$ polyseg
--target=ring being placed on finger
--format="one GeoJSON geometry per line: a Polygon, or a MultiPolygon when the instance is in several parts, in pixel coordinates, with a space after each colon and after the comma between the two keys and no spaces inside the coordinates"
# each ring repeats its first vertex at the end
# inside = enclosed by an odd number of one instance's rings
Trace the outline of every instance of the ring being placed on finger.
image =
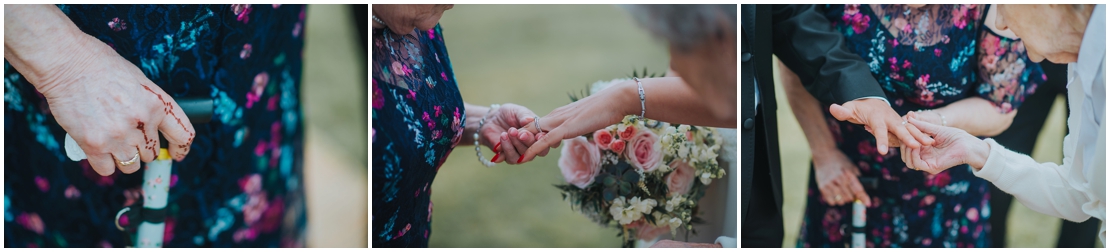
{"type": "Polygon", "coordinates": [[[540,124],[540,118],[539,116],[535,116],[534,119],[534,124],[537,130],[537,132],[545,132],[541,129],[540,124]]]}
{"type": "Polygon", "coordinates": [[[907,124],[907,120],[906,122],[905,120],[900,123],[903,125],[907,124]]]}
{"type": "Polygon", "coordinates": [[[127,166],[133,164],[138,161],[139,157],[139,153],[137,148],[136,151],[132,159],[125,161],[118,161],[119,165],[122,166],[127,166]]]}

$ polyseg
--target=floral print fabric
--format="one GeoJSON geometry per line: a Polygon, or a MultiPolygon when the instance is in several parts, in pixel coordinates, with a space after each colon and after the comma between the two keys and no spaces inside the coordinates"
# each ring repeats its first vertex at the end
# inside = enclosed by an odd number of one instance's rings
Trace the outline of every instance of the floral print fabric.
{"type": "MultiPolygon", "coordinates": [[[[1021,41],[998,36],[981,22],[989,6],[971,5],[928,5],[918,8],[901,5],[828,5],[825,14],[836,29],[844,34],[847,47],[869,63],[871,72],[882,87],[893,109],[901,115],[911,111],[939,108],[965,98],[981,97],[995,104],[998,113],[1007,113],[1018,108],[1025,96],[1031,94],[1046,78],[1039,65],[1029,62],[1021,41]]],[[[901,160],[898,148],[891,148],[887,155],[879,155],[872,135],[861,126],[838,121],[825,111],[825,115],[838,147],[850,160],[858,165],[862,177],[878,178],[878,188],[866,190],[874,206],[867,209],[867,247],[990,247],[990,226],[989,183],[972,175],[969,166],[957,166],[935,176],[909,169],[901,160]]],[[[815,182],[811,177],[808,189],[805,214],[797,246],[802,247],[843,247],[851,241],[846,229],[851,223],[851,205],[836,207],[825,204],[815,182]]]]}
{"type": "Polygon", "coordinates": [[[373,163],[373,203],[372,225],[373,247],[427,247],[431,231],[432,204],[431,199],[431,184],[438,170],[462,137],[465,119],[465,110],[443,39],[439,25],[429,30],[414,30],[411,34],[398,35],[385,28],[373,30],[372,95],[372,125],[373,163]]]}
{"type": "MultiPolygon", "coordinates": [[[[173,175],[165,182],[170,186],[164,240],[164,247],[304,247],[305,209],[302,181],[303,163],[303,133],[300,94],[305,5],[58,5],[60,9],[84,32],[104,42],[141,69],[148,78],[174,97],[211,97],[215,104],[212,122],[194,125],[197,132],[189,155],[181,162],[173,162],[173,175]]],[[[45,100],[22,75],[5,62],[5,247],[125,247],[125,234],[115,228],[114,215],[124,207],[138,204],[141,199],[142,170],[133,174],[115,173],[104,178],[93,171],[87,161],[73,162],[65,156],[62,144],[65,132],[56,122],[45,100]]]]}

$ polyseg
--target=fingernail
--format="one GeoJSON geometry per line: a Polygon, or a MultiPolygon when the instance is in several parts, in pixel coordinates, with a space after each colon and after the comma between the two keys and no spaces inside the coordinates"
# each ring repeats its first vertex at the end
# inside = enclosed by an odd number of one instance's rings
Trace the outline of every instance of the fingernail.
{"type": "Polygon", "coordinates": [[[518,164],[522,162],[524,160],[524,156],[521,156],[518,160],[517,162],[518,164]]]}
{"type": "Polygon", "coordinates": [[[496,152],[500,152],[500,150],[501,142],[499,142],[495,145],[494,150],[496,152]]]}
{"type": "Polygon", "coordinates": [[[508,133],[511,135],[515,135],[513,136],[517,135],[517,133],[516,128],[510,128],[508,131],[508,133]]]}
{"type": "Polygon", "coordinates": [[[498,154],[494,154],[496,155],[492,157],[490,161],[493,162],[497,162],[497,161],[499,157],[500,153],[496,153],[498,154]]]}

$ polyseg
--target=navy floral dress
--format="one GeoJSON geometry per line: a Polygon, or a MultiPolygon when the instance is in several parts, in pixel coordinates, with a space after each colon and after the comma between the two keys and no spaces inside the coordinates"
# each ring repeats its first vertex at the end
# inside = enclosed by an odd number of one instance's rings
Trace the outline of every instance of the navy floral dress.
{"type": "MultiPolygon", "coordinates": [[[[215,104],[213,117],[210,123],[193,125],[197,131],[190,154],[181,162],[174,162],[170,184],[164,240],[164,247],[303,247],[306,218],[302,178],[303,134],[300,94],[305,5],[59,5],[60,9],[84,32],[114,48],[119,55],[138,66],[148,78],[174,97],[211,97],[215,104]]],[[[4,227],[5,247],[124,247],[128,238],[114,224],[114,216],[122,207],[139,204],[143,170],[132,174],[117,172],[104,178],[93,171],[87,161],[72,162],[64,154],[64,130],[58,125],[45,100],[23,76],[5,61],[5,164],[4,227]]]]}
{"type": "MultiPolygon", "coordinates": [[[[1022,42],[998,36],[982,23],[988,6],[966,5],[928,5],[918,8],[901,5],[851,5],[827,5],[826,16],[845,36],[847,47],[869,63],[871,72],[881,85],[894,110],[902,116],[911,111],[939,108],[962,99],[977,97],[993,102],[999,113],[1006,113],[1018,108],[1026,95],[1030,95],[1046,78],[1038,64],[1029,62],[1022,42]]],[[[887,155],[878,155],[874,137],[861,126],[837,120],[825,111],[825,115],[838,147],[850,160],[858,165],[862,177],[878,178],[878,189],[865,189],[874,205],[867,209],[867,247],[990,247],[990,186],[987,181],[974,176],[965,164],[935,175],[909,169],[901,160],[899,150],[893,147],[887,155]]],[[[851,241],[847,230],[851,222],[851,204],[834,208],[825,203],[811,172],[807,194],[805,214],[797,247],[844,247],[851,241]]]]}
{"type": "Polygon", "coordinates": [[[411,34],[399,35],[388,29],[374,29],[373,34],[372,93],[373,195],[372,231],[373,247],[427,247],[431,229],[432,206],[431,197],[431,184],[444,161],[461,139],[466,118],[462,97],[456,84],[440,26],[429,30],[414,30],[411,34]]]}

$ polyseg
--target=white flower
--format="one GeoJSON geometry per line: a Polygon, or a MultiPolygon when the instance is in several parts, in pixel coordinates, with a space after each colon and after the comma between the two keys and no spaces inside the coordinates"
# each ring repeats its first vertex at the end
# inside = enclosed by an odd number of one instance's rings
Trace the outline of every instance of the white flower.
{"type": "MultiPolygon", "coordinates": [[[[642,200],[638,197],[632,197],[634,198],[630,201],[630,205],[634,208],[635,212],[642,213],[650,213],[653,207],[657,206],[657,202],[653,199],[644,199],[642,200]]],[[[634,218],[637,219],[639,218],[634,218]]]]}
{"type": "Polygon", "coordinates": [[[681,195],[676,195],[666,202],[665,209],[669,212],[673,211],[675,207],[678,207],[684,199],[685,198],[681,195]]]}
{"type": "Polygon", "coordinates": [[[672,236],[676,236],[676,230],[677,228],[682,226],[682,221],[678,218],[673,216],[670,220],[666,221],[666,226],[667,224],[670,228],[670,229],[672,236]]]}
{"type": "MultiPolygon", "coordinates": [[[[614,219],[623,225],[628,224],[634,221],[638,220],[642,217],[641,212],[636,209],[641,203],[638,197],[634,197],[626,207],[625,198],[622,196],[614,200],[609,210],[614,219]]],[[[652,200],[653,204],[654,200],[652,200]]]]}
{"type": "Polygon", "coordinates": [[[685,124],[678,126],[678,132],[684,134],[688,131],[690,130],[690,126],[685,124]]]}
{"type": "Polygon", "coordinates": [[[705,185],[709,185],[711,181],[710,174],[708,173],[702,173],[702,174],[700,178],[701,182],[705,185]]]}
{"type": "Polygon", "coordinates": [[[687,159],[690,151],[687,147],[683,145],[678,147],[677,156],[682,159],[687,159]]]}
{"type": "Polygon", "coordinates": [[[615,199],[610,207],[610,213],[614,219],[620,220],[621,218],[625,203],[625,198],[622,196],[615,199]]]}

